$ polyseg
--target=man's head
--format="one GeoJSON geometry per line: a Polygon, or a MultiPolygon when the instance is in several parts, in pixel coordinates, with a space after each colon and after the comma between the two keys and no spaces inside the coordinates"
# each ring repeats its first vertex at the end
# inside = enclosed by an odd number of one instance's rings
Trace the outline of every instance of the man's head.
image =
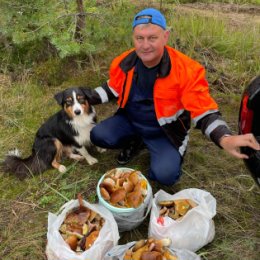
{"type": "Polygon", "coordinates": [[[135,16],[132,24],[133,28],[133,40],[137,55],[141,59],[145,66],[149,67],[153,67],[157,65],[160,61],[162,57],[164,51],[164,47],[167,43],[169,35],[169,31],[166,30],[166,21],[164,17],[158,10],[152,8],[148,8],[141,11],[135,16]]]}
{"type": "Polygon", "coordinates": [[[162,27],[162,29],[166,30],[166,20],[162,13],[159,11],[153,8],[148,8],[146,9],[145,9],[136,14],[136,15],[134,18],[132,25],[132,26],[134,30],[135,26],[142,24],[149,24],[149,23],[157,25],[161,27],[162,27]]]}

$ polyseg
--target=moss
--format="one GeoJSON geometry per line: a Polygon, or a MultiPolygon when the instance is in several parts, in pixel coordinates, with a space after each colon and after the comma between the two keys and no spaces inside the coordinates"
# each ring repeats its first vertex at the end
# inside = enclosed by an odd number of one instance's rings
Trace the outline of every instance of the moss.
{"type": "Polygon", "coordinates": [[[39,64],[34,70],[34,74],[33,78],[38,84],[49,85],[59,85],[66,79],[68,75],[65,69],[65,67],[63,61],[57,58],[52,58],[48,60],[39,64]]]}

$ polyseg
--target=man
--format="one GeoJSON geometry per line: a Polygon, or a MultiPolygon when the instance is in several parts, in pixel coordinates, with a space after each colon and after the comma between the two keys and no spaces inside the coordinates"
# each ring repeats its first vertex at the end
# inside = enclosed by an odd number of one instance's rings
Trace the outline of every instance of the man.
{"type": "Polygon", "coordinates": [[[149,178],[166,185],[172,185],[180,178],[182,161],[185,153],[189,137],[190,121],[217,145],[221,147],[229,153],[238,158],[247,158],[246,154],[241,154],[239,148],[243,146],[248,146],[254,149],[260,149],[259,145],[252,134],[232,136],[227,124],[221,117],[218,106],[209,93],[208,84],[205,78],[205,70],[200,64],[167,45],[169,32],[166,28],[166,21],[163,15],[156,9],[149,8],[141,11],[135,16],[132,24],[134,49],[128,50],[114,59],[110,68],[110,78],[104,85],[93,90],[86,90],[93,104],[104,103],[117,98],[119,107],[116,114],[98,124],[91,132],[91,140],[96,146],[112,149],[123,149],[118,158],[120,164],[126,164],[136,152],[144,143],[150,154],[150,169],[148,174],[149,178]]]}

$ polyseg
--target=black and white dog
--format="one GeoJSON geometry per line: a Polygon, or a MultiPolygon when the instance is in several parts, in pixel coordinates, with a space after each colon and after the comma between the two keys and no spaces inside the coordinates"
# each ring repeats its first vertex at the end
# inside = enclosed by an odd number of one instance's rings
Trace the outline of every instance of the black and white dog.
{"type": "MultiPolygon", "coordinates": [[[[76,160],[86,159],[89,165],[95,164],[99,161],[90,155],[86,149],[91,145],[90,138],[90,131],[95,126],[96,120],[96,114],[94,108],[89,103],[83,88],[74,88],[70,88],[58,93],[54,97],[60,106],[62,106],[61,110],[49,118],[39,129],[36,134],[32,150],[32,154],[27,158],[23,159],[21,158],[17,149],[13,151],[9,152],[4,162],[4,168],[6,172],[14,173],[19,179],[23,179],[27,176],[43,172],[49,168],[53,167],[60,172],[66,172],[66,167],[60,163],[63,155],[76,160]]],[[[105,149],[97,148],[98,152],[103,152],[105,149]]]]}

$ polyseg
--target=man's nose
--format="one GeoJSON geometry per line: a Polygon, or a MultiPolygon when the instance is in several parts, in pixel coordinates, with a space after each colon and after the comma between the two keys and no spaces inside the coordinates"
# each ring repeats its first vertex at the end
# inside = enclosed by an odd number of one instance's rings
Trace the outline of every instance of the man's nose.
{"type": "Polygon", "coordinates": [[[142,44],[143,48],[147,49],[145,48],[149,48],[150,44],[148,39],[144,39],[143,42],[143,46],[142,44]]]}

